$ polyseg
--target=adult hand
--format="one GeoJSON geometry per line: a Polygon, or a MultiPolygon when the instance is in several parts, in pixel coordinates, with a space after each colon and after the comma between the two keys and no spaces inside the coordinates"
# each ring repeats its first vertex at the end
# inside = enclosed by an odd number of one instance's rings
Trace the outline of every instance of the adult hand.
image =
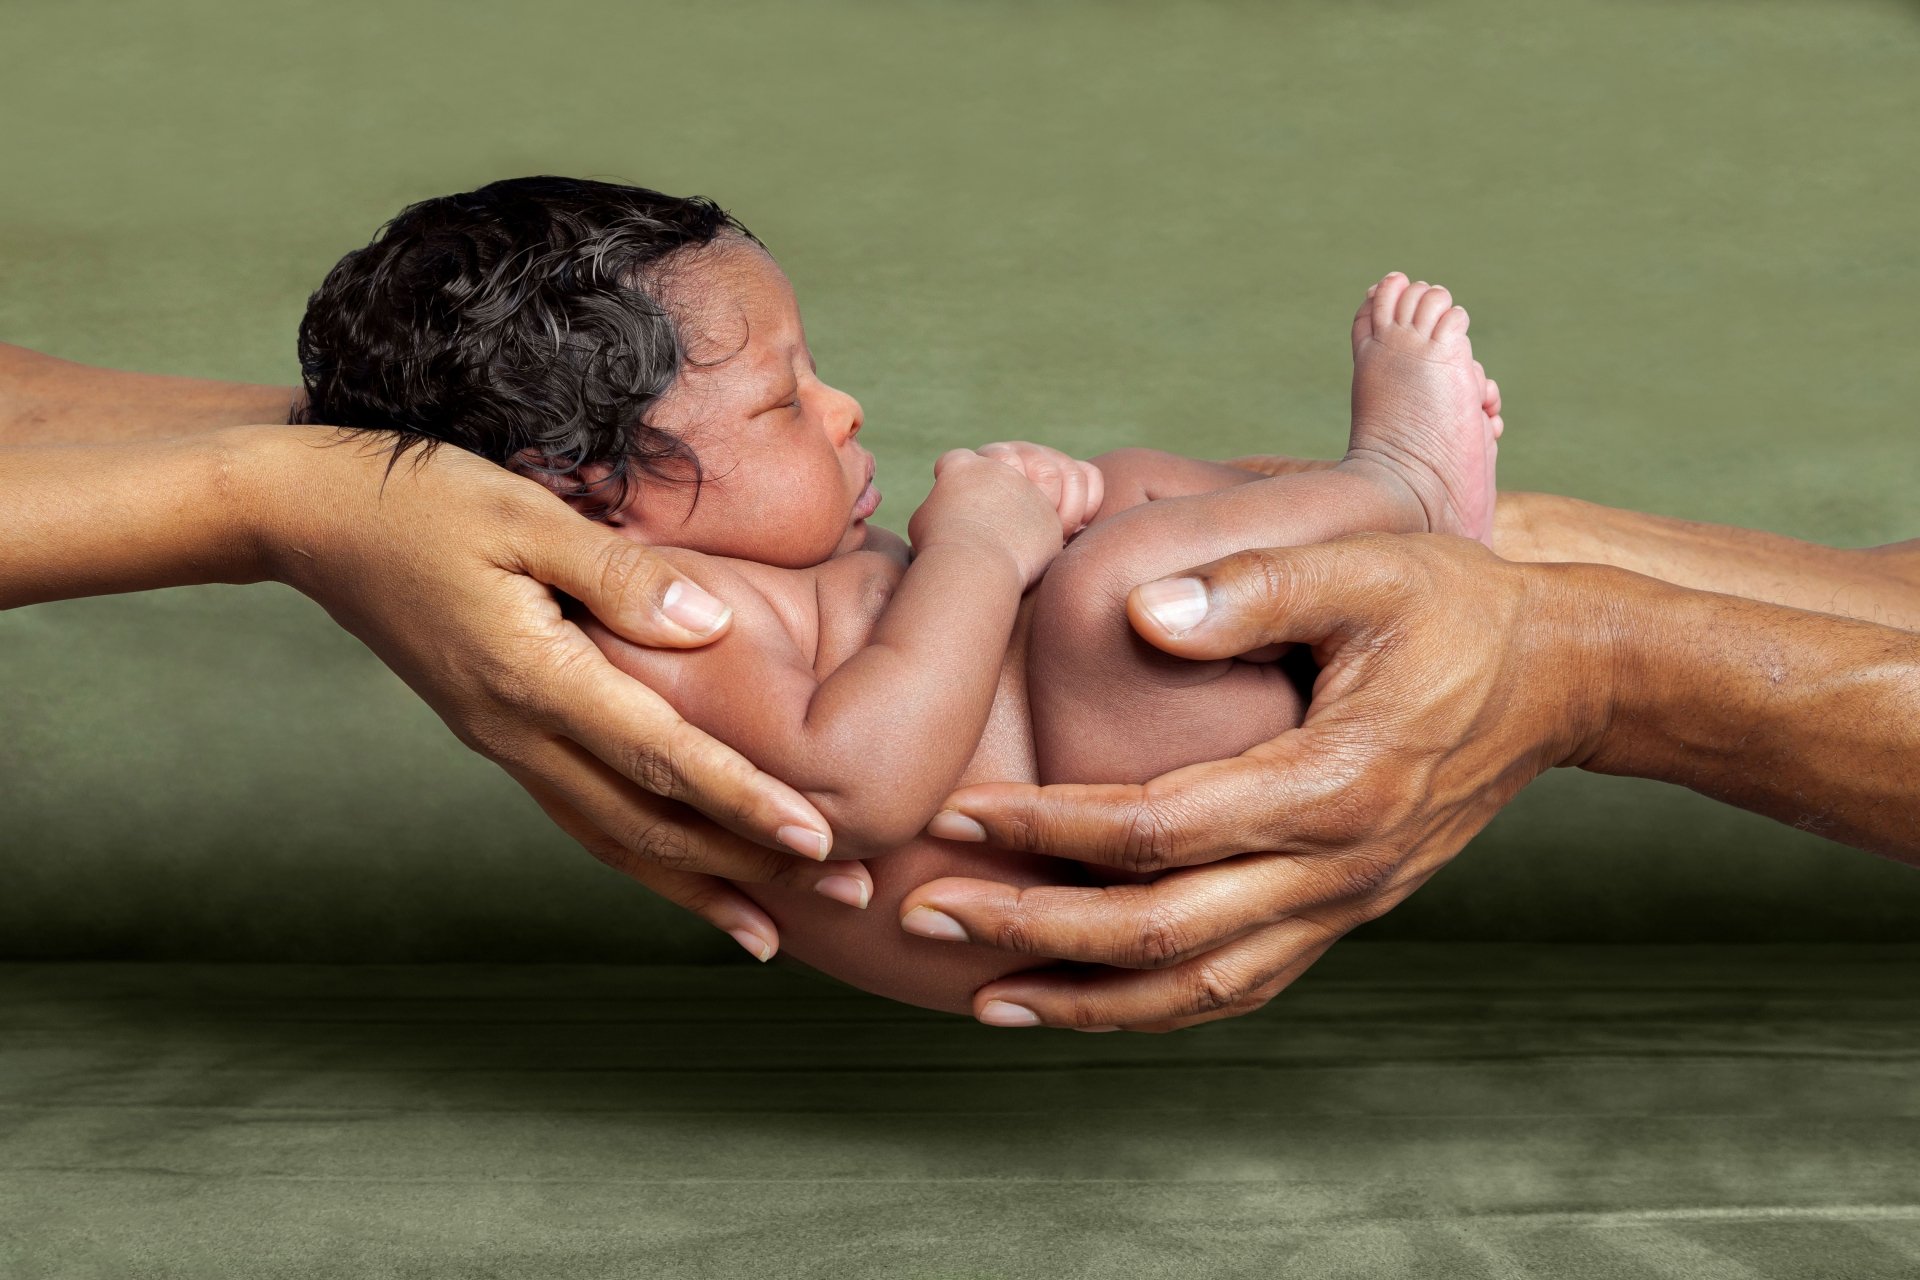
{"type": "Polygon", "coordinates": [[[389,464],[380,444],[283,426],[247,438],[263,453],[229,469],[233,476],[258,476],[251,527],[259,530],[269,574],[312,597],[416,690],[465,744],[503,766],[560,826],[599,858],[724,930],[764,961],[779,945],[774,921],[727,881],[804,885],[846,902],[871,897],[871,877],[856,860],[820,865],[831,847],[831,829],[809,801],[683,720],[652,690],[615,669],[563,610],[549,586],[571,595],[611,629],[637,644],[673,648],[700,646],[725,633],[730,611],[646,548],[579,516],[540,485],[450,447],[389,464]]]}
{"type": "Polygon", "coordinates": [[[949,916],[974,943],[1102,967],[1027,971],[980,989],[975,1015],[996,1024],[1163,1031],[1251,1011],[1271,1000],[1347,931],[1390,910],[1445,864],[1532,778],[1553,765],[1579,761],[1602,731],[1611,669],[1593,655],[1605,621],[1555,566],[1513,566],[1465,538],[1370,535],[1303,547],[1245,552],[1133,592],[1127,606],[1136,631],[1162,649],[1194,659],[1226,658],[1282,641],[1310,644],[1321,668],[1304,724],[1236,759],[1186,767],[1138,786],[974,786],[954,793],[930,833],[1161,875],[1147,884],[1019,889],[982,880],[940,879],[910,892],[900,905],[904,927],[922,907],[949,916]]]}

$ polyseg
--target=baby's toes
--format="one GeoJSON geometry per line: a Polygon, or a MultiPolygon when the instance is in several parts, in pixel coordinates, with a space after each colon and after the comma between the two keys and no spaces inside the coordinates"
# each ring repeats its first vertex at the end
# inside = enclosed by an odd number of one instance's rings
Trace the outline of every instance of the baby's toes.
{"type": "Polygon", "coordinates": [[[1451,293],[1443,286],[1433,286],[1422,296],[1415,309],[1412,321],[1414,329],[1424,336],[1433,334],[1438,321],[1452,305],[1451,293]]]}
{"type": "Polygon", "coordinates": [[[1351,332],[1352,345],[1356,356],[1364,340],[1372,336],[1374,330],[1373,315],[1375,287],[1371,288],[1357,311],[1353,321],[1351,332]]]}
{"type": "Polygon", "coordinates": [[[1417,308],[1432,288],[1426,281],[1415,281],[1407,286],[1396,302],[1394,309],[1394,323],[1402,327],[1412,327],[1417,308]]]}
{"type": "Polygon", "coordinates": [[[1470,316],[1462,306],[1454,305],[1446,310],[1435,324],[1433,335],[1437,341],[1467,334],[1470,326],[1470,316]]]}
{"type": "Polygon", "coordinates": [[[1483,411],[1490,417],[1499,417],[1502,407],[1501,395],[1497,382],[1489,378],[1485,383],[1485,388],[1483,396],[1483,411]]]}
{"type": "Polygon", "coordinates": [[[1372,331],[1377,334],[1383,331],[1394,323],[1396,307],[1403,293],[1408,287],[1408,279],[1403,273],[1396,271],[1388,274],[1372,289],[1372,331]]]}

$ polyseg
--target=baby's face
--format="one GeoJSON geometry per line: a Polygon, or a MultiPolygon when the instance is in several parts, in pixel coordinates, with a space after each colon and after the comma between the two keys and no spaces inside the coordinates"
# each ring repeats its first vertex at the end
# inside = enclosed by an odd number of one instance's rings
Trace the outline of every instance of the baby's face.
{"type": "Polygon", "coordinates": [[[727,240],[705,248],[671,275],[664,289],[685,339],[688,360],[675,383],[649,416],[654,425],[683,438],[700,458],[706,479],[695,503],[692,488],[635,476],[630,501],[616,522],[648,541],[791,568],[812,566],[864,543],[866,519],[879,504],[871,454],[855,442],[864,418],[858,401],[818,379],[792,287],[770,255],[749,241],[727,240]]]}

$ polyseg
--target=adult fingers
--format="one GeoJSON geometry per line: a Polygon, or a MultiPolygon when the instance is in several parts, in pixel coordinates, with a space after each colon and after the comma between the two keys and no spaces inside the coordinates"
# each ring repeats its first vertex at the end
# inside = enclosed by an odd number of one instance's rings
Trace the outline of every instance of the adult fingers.
{"type": "Polygon", "coordinates": [[[630,857],[625,849],[606,836],[544,784],[530,779],[526,788],[553,821],[594,856],[728,934],[751,955],[765,963],[777,952],[780,942],[778,927],[766,913],[726,880],[709,875],[673,870],[630,857]]]}
{"type": "Polygon", "coordinates": [[[528,539],[511,568],[570,594],[610,628],[634,643],[659,648],[689,648],[709,643],[727,630],[731,620],[730,608],[674,569],[653,550],[567,511],[540,527],[537,538],[528,539]]]}
{"type": "Polygon", "coordinates": [[[705,819],[695,811],[635,788],[575,744],[560,741],[553,743],[528,764],[508,768],[511,773],[557,821],[563,812],[576,818],[582,829],[569,833],[609,865],[627,872],[642,864],[670,871],[711,875],[731,881],[802,887],[863,907],[871,900],[872,882],[867,868],[860,861],[812,862],[757,845],[705,819]],[[854,883],[830,884],[835,878],[854,883]]]}
{"type": "MultiPolygon", "coordinates": [[[[667,702],[647,686],[615,668],[578,628],[566,626],[539,657],[515,669],[495,672],[495,694],[502,702],[525,711],[550,731],[581,746],[614,771],[648,792],[692,806],[733,832],[819,860],[829,855],[832,829],[815,807],[791,787],[756,768],[737,752],[682,719],[667,702]]],[[[525,728],[506,721],[491,731],[475,729],[476,745],[484,754],[511,762],[525,747],[525,728]]]]}
{"type": "Polygon", "coordinates": [[[901,925],[908,932],[947,941],[968,942],[1020,954],[1135,969],[1162,969],[1184,962],[1275,920],[1373,890],[1393,868],[1386,862],[1364,861],[1361,855],[1323,861],[1259,852],[1226,859],[1204,867],[1172,872],[1148,883],[1091,887],[1042,885],[1021,888],[981,879],[943,878],[915,888],[900,903],[901,925]]]}
{"type": "Polygon", "coordinates": [[[1306,546],[1245,551],[1134,589],[1126,606],[1135,630],[1151,643],[1178,656],[1207,659],[1235,656],[1275,642],[1291,641],[1319,645],[1338,635],[1364,635],[1401,620],[1409,575],[1419,571],[1419,560],[1408,552],[1410,541],[1435,535],[1396,535],[1368,533],[1306,546]]]}
{"type": "Polygon", "coordinates": [[[1314,919],[1297,918],[1278,922],[1175,967],[1144,972],[1101,968],[1090,970],[1032,970],[991,983],[974,993],[974,1017],[991,1025],[1063,1027],[1185,1025],[1250,1012],[1261,1006],[1303,970],[1338,937],[1341,931],[1314,919]]]}
{"type": "Polygon", "coordinates": [[[1311,725],[1285,733],[1234,758],[1184,767],[1141,784],[980,784],[953,792],[927,829],[936,838],[991,842],[1005,848],[1098,863],[1139,874],[1204,863],[1252,850],[1309,853],[1348,846],[1364,834],[1371,793],[1361,785],[1351,754],[1324,750],[1321,733],[1311,725]]]}
{"type": "MultiPolygon", "coordinates": [[[[730,829],[770,844],[778,843],[810,857],[824,858],[831,848],[831,828],[815,807],[795,790],[757,769],[735,752],[686,723],[652,690],[615,669],[576,627],[560,633],[549,663],[496,673],[504,702],[544,715],[550,725],[647,790],[692,805],[730,829]]],[[[728,627],[732,613],[648,549],[567,513],[554,532],[567,531],[524,555],[517,571],[572,594],[606,625],[637,643],[687,647],[707,642],[728,627]],[[706,619],[704,633],[675,618],[706,619]]]]}
{"type": "Polygon", "coordinates": [[[1162,1034],[1210,1022],[1239,1016],[1260,1009],[1289,987],[1326,953],[1339,938],[1337,933],[1305,948],[1282,971],[1255,988],[1240,1004],[1216,1011],[1111,1027],[1111,1029],[1153,1034],[1162,1034]]]}

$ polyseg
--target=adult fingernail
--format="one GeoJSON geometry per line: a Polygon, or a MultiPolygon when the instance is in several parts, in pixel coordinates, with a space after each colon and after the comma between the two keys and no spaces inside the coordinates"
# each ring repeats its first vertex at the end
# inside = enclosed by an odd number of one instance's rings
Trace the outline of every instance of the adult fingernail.
{"type": "Polygon", "coordinates": [[[981,823],[956,811],[944,810],[934,816],[926,828],[929,834],[942,839],[966,842],[985,842],[988,833],[981,823]]]}
{"type": "Polygon", "coordinates": [[[797,825],[782,825],[774,832],[778,841],[795,852],[815,860],[825,860],[829,854],[831,842],[828,836],[815,830],[797,825]]]}
{"type": "Polygon", "coordinates": [[[730,609],[698,586],[684,580],[676,579],[667,589],[661,601],[662,611],[675,622],[696,635],[706,635],[718,630],[730,617],[730,609]]]}
{"type": "Polygon", "coordinates": [[[1138,588],[1141,607],[1171,636],[1179,636],[1198,624],[1208,612],[1208,595],[1205,585],[1196,578],[1177,578],[1152,582],[1138,588]]]}
{"type": "Polygon", "coordinates": [[[772,958],[775,949],[756,933],[746,929],[737,929],[729,931],[731,937],[758,960],[764,963],[772,958]]]}
{"type": "Polygon", "coordinates": [[[817,893],[856,908],[864,910],[868,905],[870,891],[866,883],[852,876],[834,875],[823,878],[813,886],[817,893]]]}
{"type": "Polygon", "coordinates": [[[1033,1010],[1010,1002],[990,1000],[979,1015],[979,1020],[988,1025],[1007,1027],[1017,1027],[1038,1025],[1041,1019],[1033,1010]]]}
{"type": "Polygon", "coordinates": [[[956,920],[947,914],[926,906],[917,906],[902,919],[902,928],[906,931],[926,938],[967,943],[969,938],[963,926],[956,920]]]}
{"type": "Polygon", "coordinates": [[[1075,1027],[1071,1030],[1088,1033],[1100,1033],[1115,1032],[1121,1029],[1118,1025],[1094,1025],[1096,1026],[1075,1027]]]}

